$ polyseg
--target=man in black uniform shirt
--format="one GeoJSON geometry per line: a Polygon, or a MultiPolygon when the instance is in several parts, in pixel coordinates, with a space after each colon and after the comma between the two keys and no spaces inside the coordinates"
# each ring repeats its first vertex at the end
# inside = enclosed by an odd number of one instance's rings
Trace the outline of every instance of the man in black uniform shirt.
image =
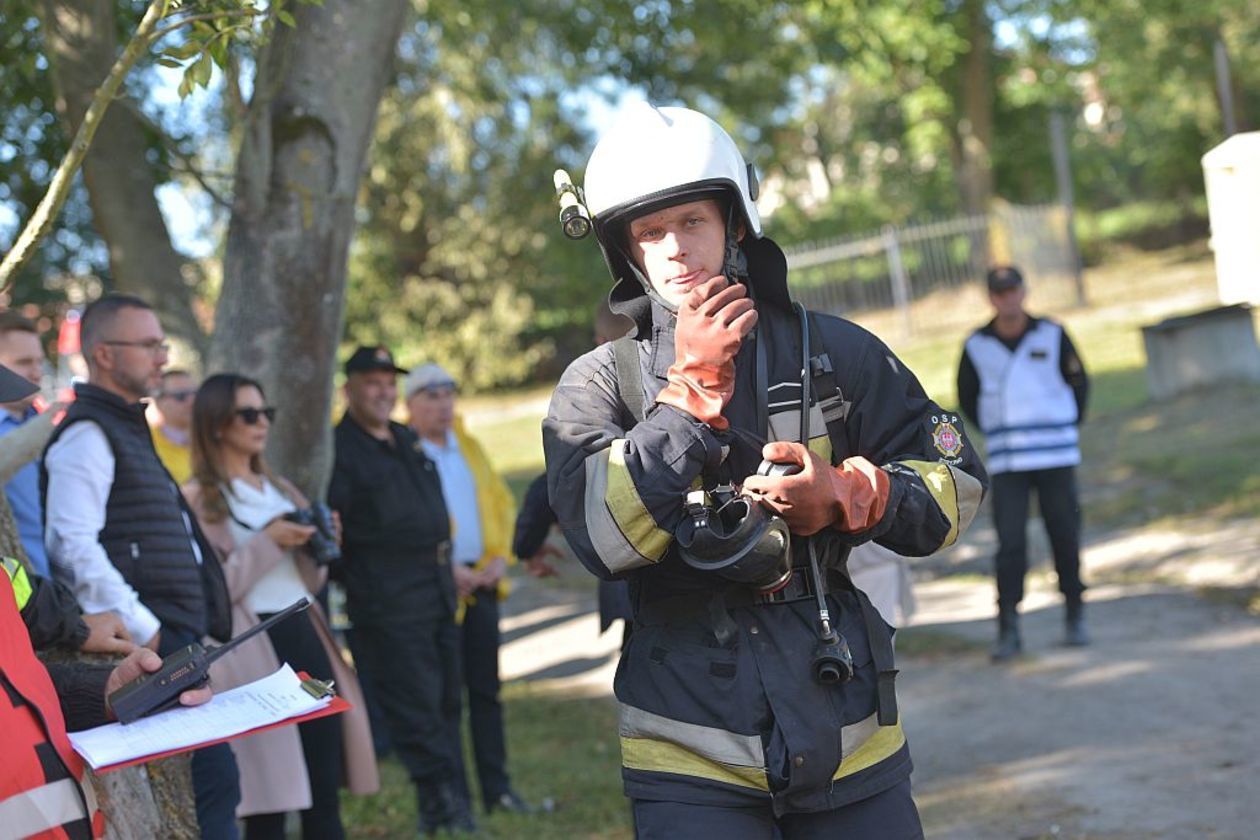
{"type": "Polygon", "coordinates": [[[396,374],[402,373],[385,347],[359,347],[345,364],[347,412],[335,430],[335,463],[328,496],[330,505],[340,512],[343,526],[343,557],[335,571],[346,589],[348,614],[355,627],[357,666],[372,681],[388,726],[392,744],[417,787],[421,833],[429,834],[448,829],[474,830],[471,812],[457,779],[464,773],[459,750],[460,680],[455,590],[449,562],[450,524],[437,471],[424,454],[413,431],[389,419],[397,397],[396,374]]]}

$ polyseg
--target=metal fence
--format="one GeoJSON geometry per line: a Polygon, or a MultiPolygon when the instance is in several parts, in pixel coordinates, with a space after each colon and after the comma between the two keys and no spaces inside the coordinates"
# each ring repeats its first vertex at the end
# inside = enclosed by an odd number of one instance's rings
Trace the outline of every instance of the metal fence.
{"type": "Polygon", "coordinates": [[[858,320],[880,332],[907,337],[926,330],[961,327],[981,323],[989,313],[983,278],[987,265],[1002,263],[1017,265],[1026,276],[1032,307],[1045,312],[1083,303],[1075,244],[1070,234],[1068,214],[1061,205],[1020,206],[1002,205],[988,216],[968,216],[903,227],[887,226],[881,231],[788,249],[789,281],[793,295],[809,308],[858,320]]]}

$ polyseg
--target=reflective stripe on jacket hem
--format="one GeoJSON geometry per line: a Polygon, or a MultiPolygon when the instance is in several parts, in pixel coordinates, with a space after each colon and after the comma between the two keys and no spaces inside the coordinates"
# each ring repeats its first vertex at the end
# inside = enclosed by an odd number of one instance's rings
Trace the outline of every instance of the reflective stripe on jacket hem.
{"type": "MultiPolygon", "coordinates": [[[[621,741],[623,766],[627,769],[695,777],[765,792],[770,792],[760,736],[740,735],[717,728],[677,721],[621,703],[621,741]]],[[[900,721],[892,726],[879,726],[876,714],[841,728],[841,742],[844,746],[841,763],[831,778],[837,781],[864,771],[894,756],[907,743],[900,721]]]]}
{"type": "Polygon", "coordinates": [[[88,818],[89,814],[84,813],[84,798],[91,812],[96,812],[95,796],[90,783],[82,785],[81,797],[78,783],[72,778],[66,778],[15,794],[0,802],[0,823],[6,836],[24,837],[57,828],[63,825],[88,818]]]}
{"type": "Polygon", "coordinates": [[[879,726],[876,713],[865,719],[842,728],[841,741],[843,745],[842,762],[833,775],[833,780],[839,780],[855,774],[874,766],[896,754],[906,742],[900,720],[892,726],[879,726]]]}
{"type": "Polygon", "coordinates": [[[630,769],[668,773],[702,778],[766,792],[769,788],[761,739],[756,735],[742,735],[718,728],[678,721],[622,703],[620,710],[620,729],[623,765],[630,769]]]}

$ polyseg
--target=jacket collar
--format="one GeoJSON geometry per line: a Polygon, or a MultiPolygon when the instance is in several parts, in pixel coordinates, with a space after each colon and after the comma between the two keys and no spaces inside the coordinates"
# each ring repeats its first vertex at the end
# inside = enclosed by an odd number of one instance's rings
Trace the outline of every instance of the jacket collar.
{"type": "Polygon", "coordinates": [[[82,400],[86,403],[93,403],[107,409],[131,419],[139,418],[144,423],[146,405],[142,402],[129,402],[113,392],[89,383],[76,383],[74,389],[76,400],[82,400]]]}

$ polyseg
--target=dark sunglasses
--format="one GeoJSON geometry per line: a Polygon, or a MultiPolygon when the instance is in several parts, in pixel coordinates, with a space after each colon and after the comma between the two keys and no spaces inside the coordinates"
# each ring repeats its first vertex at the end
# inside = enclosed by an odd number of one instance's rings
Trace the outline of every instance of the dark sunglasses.
{"type": "Polygon", "coordinates": [[[197,389],[182,389],[184,390],[163,391],[159,392],[158,397],[169,399],[179,402],[183,402],[195,396],[197,389]]]}
{"type": "Polygon", "coordinates": [[[254,425],[258,423],[261,417],[265,416],[269,423],[274,422],[277,409],[274,407],[268,406],[261,408],[247,407],[235,409],[235,413],[247,425],[254,425]]]}

